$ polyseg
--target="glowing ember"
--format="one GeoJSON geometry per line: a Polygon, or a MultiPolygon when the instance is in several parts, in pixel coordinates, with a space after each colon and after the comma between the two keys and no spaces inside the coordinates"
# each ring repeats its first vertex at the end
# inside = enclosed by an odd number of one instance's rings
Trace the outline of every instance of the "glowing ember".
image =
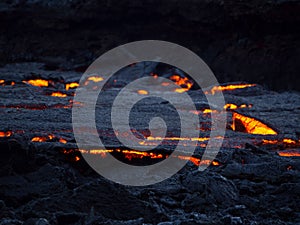
{"type": "MultiPolygon", "coordinates": [[[[216,92],[227,91],[239,89],[243,89],[244,88],[256,86],[255,84],[231,84],[233,85],[219,86],[214,86],[210,91],[211,94],[215,94],[216,92]]],[[[210,92],[205,92],[205,94],[207,94],[210,92]]]]}
{"type": "Polygon", "coordinates": [[[70,83],[67,83],[66,86],[66,90],[72,89],[75,88],[76,88],[80,85],[78,83],[74,82],[70,83]]]}
{"type": "Polygon", "coordinates": [[[3,84],[5,81],[6,80],[0,80],[0,84],[3,84]]]}
{"type": "Polygon", "coordinates": [[[67,97],[67,94],[66,94],[59,92],[53,92],[51,95],[51,96],[56,97],[67,97]]]}
{"type": "Polygon", "coordinates": [[[186,91],[190,90],[193,84],[193,82],[186,77],[183,78],[178,75],[174,75],[169,78],[176,83],[177,85],[181,86],[181,88],[177,88],[173,91],[180,93],[186,92],[186,91]]]}
{"type": "Polygon", "coordinates": [[[143,95],[148,95],[148,91],[144,90],[138,90],[137,93],[143,95]]]}
{"type": "Polygon", "coordinates": [[[59,141],[61,143],[66,144],[67,142],[68,141],[62,138],[60,138],[59,141]]]}
{"type": "Polygon", "coordinates": [[[25,83],[29,84],[33,86],[44,87],[48,87],[49,83],[47,80],[40,79],[36,79],[34,80],[22,81],[25,83]]]}
{"type": "Polygon", "coordinates": [[[243,115],[235,112],[233,114],[233,120],[232,129],[235,131],[245,132],[251,134],[271,135],[276,135],[277,133],[276,131],[265,124],[256,119],[249,117],[243,115]]]}
{"type": "Polygon", "coordinates": [[[9,137],[13,134],[12,133],[11,131],[5,131],[7,132],[1,131],[0,132],[0,137],[9,137]]]}

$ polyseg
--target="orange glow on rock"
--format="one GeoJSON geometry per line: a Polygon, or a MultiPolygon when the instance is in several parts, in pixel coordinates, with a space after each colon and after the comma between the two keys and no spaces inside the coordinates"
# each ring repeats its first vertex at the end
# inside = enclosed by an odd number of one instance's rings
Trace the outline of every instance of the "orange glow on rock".
{"type": "Polygon", "coordinates": [[[53,92],[51,95],[51,96],[56,97],[67,97],[67,94],[66,94],[59,92],[53,92]]]}
{"type": "Polygon", "coordinates": [[[33,142],[45,142],[49,139],[46,137],[34,137],[30,140],[33,142]]]}
{"type": "Polygon", "coordinates": [[[75,88],[76,88],[80,85],[78,83],[74,82],[70,83],[67,83],[66,86],[66,90],[72,89],[75,88]]]}
{"type": "Polygon", "coordinates": [[[61,143],[66,144],[67,142],[68,141],[62,138],[60,138],[59,141],[61,143]]]}
{"type": "Polygon", "coordinates": [[[233,120],[232,129],[235,131],[245,132],[251,134],[270,135],[275,135],[278,133],[273,129],[271,128],[267,125],[263,123],[258,120],[241,114],[234,112],[233,115],[233,120]]]}
{"type": "Polygon", "coordinates": [[[41,79],[33,79],[35,80],[22,81],[25,83],[29,84],[33,86],[44,87],[48,87],[49,83],[49,81],[41,79]]]}
{"type": "Polygon", "coordinates": [[[143,95],[148,95],[148,91],[144,90],[138,90],[137,93],[143,95]]]}
{"type": "Polygon", "coordinates": [[[0,80],[0,84],[3,84],[5,81],[6,80],[0,80]]]}

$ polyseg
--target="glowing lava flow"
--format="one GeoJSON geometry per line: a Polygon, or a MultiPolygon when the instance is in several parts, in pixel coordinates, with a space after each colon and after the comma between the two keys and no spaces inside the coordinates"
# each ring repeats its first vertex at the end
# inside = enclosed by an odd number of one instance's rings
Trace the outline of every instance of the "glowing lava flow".
{"type": "Polygon", "coordinates": [[[51,96],[56,97],[67,97],[67,94],[66,94],[59,92],[53,92],[51,95],[51,96]]]}
{"type": "Polygon", "coordinates": [[[190,90],[193,84],[193,82],[186,77],[183,78],[178,75],[174,75],[170,77],[170,80],[174,81],[177,85],[181,86],[181,88],[177,88],[173,91],[180,93],[186,92],[186,91],[190,90]]]}
{"type": "MultiPolygon", "coordinates": [[[[126,159],[130,160],[135,159],[151,158],[152,159],[162,159],[167,158],[170,156],[168,155],[164,155],[160,153],[146,152],[133,150],[109,149],[102,150],[98,149],[99,150],[89,150],[91,151],[85,150],[79,150],[81,153],[86,154],[92,154],[99,155],[103,158],[105,158],[107,153],[111,153],[116,152],[122,153],[126,159]]],[[[188,160],[192,162],[193,164],[197,166],[205,164],[208,165],[211,163],[214,167],[215,166],[221,165],[216,161],[212,162],[208,160],[200,161],[202,160],[195,157],[183,156],[177,156],[179,159],[188,161],[188,160]]]]}
{"type": "Polygon", "coordinates": [[[287,150],[285,151],[279,151],[278,154],[279,156],[288,157],[300,157],[300,150],[287,150]]]}
{"type": "Polygon", "coordinates": [[[249,117],[243,115],[235,112],[233,112],[233,119],[232,128],[234,131],[245,132],[251,134],[270,135],[276,135],[277,133],[276,131],[265,124],[256,119],[249,117]]]}
{"type": "Polygon", "coordinates": [[[232,85],[220,86],[214,86],[210,91],[206,91],[205,94],[209,94],[210,93],[214,95],[217,92],[225,91],[229,91],[238,89],[242,89],[244,88],[256,86],[255,84],[230,84],[232,85]]]}
{"type": "Polygon", "coordinates": [[[148,95],[148,91],[144,90],[138,90],[137,93],[141,95],[148,95]]]}
{"type": "Polygon", "coordinates": [[[33,86],[44,87],[48,87],[49,83],[49,81],[47,80],[40,79],[36,79],[34,80],[22,81],[25,83],[29,84],[33,86]]]}
{"type": "Polygon", "coordinates": [[[251,108],[252,106],[253,105],[249,105],[243,104],[239,106],[235,104],[229,103],[228,103],[223,107],[226,111],[226,109],[234,110],[240,108],[251,108]]]}
{"type": "Polygon", "coordinates": [[[80,85],[78,83],[74,82],[70,83],[65,84],[65,89],[67,90],[76,88],[80,85]]]}

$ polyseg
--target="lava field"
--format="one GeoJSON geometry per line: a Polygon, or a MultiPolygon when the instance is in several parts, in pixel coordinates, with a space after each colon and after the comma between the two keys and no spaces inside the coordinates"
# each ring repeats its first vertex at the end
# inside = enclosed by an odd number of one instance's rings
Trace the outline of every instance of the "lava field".
{"type": "MultiPolygon", "coordinates": [[[[300,94],[299,90],[300,52],[300,0],[253,0],[249,1],[219,0],[200,1],[154,0],[135,1],[121,0],[14,0],[0,1],[0,225],[94,225],[98,224],[111,225],[220,225],[289,225],[300,224],[300,94]],[[146,61],[130,64],[119,70],[108,80],[99,72],[84,78],[83,74],[95,59],[117,46],[140,40],[158,40],[171,42],[187,48],[203,59],[213,72],[219,83],[201,87],[187,74],[170,65],[146,61]],[[169,178],[154,184],[142,186],[123,185],[112,181],[97,173],[86,160],[90,158],[103,161],[108,173],[116,174],[125,181],[146,178],[148,173],[132,177],[128,173],[105,163],[110,156],[118,161],[135,168],[159,164],[169,159],[186,165],[169,178]],[[115,121],[121,131],[115,130],[112,121],[113,108],[119,112],[137,98],[143,98],[132,107],[129,117],[130,130],[125,131],[122,113],[115,121]],[[113,107],[114,102],[123,89],[138,79],[149,76],[156,85],[146,83],[130,90],[117,107],[113,107]],[[88,124],[90,117],[82,113],[83,122],[74,123],[74,110],[87,108],[91,106],[95,109],[96,132],[88,124]],[[186,101],[181,101],[175,108],[168,100],[152,96],[153,91],[168,97],[188,95],[195,105],[193,109],[188,108],[186,101]],[[204,157],[207,145],[222,142],[222,146],[212,161],[204,157]],[[90,95],[82,101],[78,100],[78,93],[83,90],[97,91],[103,86],[94,106],[90,95]],[[226,119],[225,135],[210,136],[212,132],[219,129],[211,122],[226,119]],[[191,127],[180,121],[180,112],[198,119],[191,127]],[[207,97],[224,95],[224,104],[208,104],[207,97]],[[151,122],[154,117],[162,118],[166,126],[165,134],[163,124],[154,130],[151,122]],[[196,136],[182,136],[182,127],[188,134],[198,132],[196,136]],[[95,135],[104,144],[105,148],[94,142],[95,135]],[[129,147],[120,140],[140,145],[129,147]],[[194,148],[192,156],[188,155],[185,149],[194,148]],[[76,133],[82,135],[80,145],[76,133]]],[[[150,178],[160,181],[159,175],[150,178]]]]}

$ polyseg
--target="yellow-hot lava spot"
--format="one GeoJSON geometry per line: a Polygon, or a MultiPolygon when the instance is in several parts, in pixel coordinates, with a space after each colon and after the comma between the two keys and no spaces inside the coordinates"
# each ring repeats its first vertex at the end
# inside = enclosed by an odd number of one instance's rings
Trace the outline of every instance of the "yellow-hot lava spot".
{"type": "Polygon", "coordinates": [[[9,137],[13,134],[12,133],[11,131],[0,131],[0,137],[9,137]]]}
{"type": "Polygon", "coordinates": [[[138,90],[137,93],[141,95],[147,95],[150,93],[146,90],[138,90]]]}
{"type": "Polygon", "coordinates": [[[6,80],[0,80],[0,84],[3,84],[5,81],[6,80]]]}
{"type": "Polygon", "coordinates": [[[258,120],[254,118],[249,117],[235,112],[233,112],[233,114],[232,119],[233,117],[232,129],[235,131],[245,132],[251,134],[270,135],[276,135],[277,133],[276,131],[267,125],[258,120]]]}
{"type": "Polygon", "coordinates": [[[295,144],[298,143],[294,140],[288,138],[284,138],[283,141],[283,143],[290,144],[295,144]]]}
{"type": "Polygon", "coordinates": [[[24,81],[22,82],[29,84],[33,86],[44,87],[48,87],[49,83],[49,82],[48,80],[40,79],[31,79],[33,80],[24,81]]]}
{"type": "Polygon", "coordinates": [[[210,94],[208,93],[215,94],[216,92],[227,91],[239,89],[243,89],[244,88],[256,86],[255,84],[230,84],[232,85],[220,86],[214,86],[210,91],[206,91],[205,94],[210,94]]]}
{"type": "Polygon", "coordinates": [[[204,109],[203,112],[205,114],[212,113],[216,113],[219,111],[210,109],[204,109]]]}
{"type": "Polygon", "coordinates": [[[104,80],[103,77],[97,76],[92,76],[87,79],[87,80],[95,82],[100,82],[104,80]]]}
{"type": "Polygon", "coordinates": [[[262,142],[264,144],[277,144],[278,142],[278,140],[267,140],[263,139],[262,142]]]}
{"type": "Polygon", "coordinates": [[[178,75],[172,75],[169,79],[175,82],[177,85],[181,86],[181,88],[177,88],[173,91],[180,93],[186,92],[186,91],[190,90],[193,84],[193,81],[190,80],[186,77],[182,77],[178,75]]]}
{"type": "Polygon", "coordinates": [[[51,95],[51,96],[56,97],[67,97],[67,94],[66,94],[59,92],[53,92],[51,95]]]}
{"type": "Polygon", "coordinates": [[[71,89],[76,88],[79,86],[79,83],[75,82],[71,82],[73,83],[68,83],[65,85],[65,89],[67,90],[71,89]]]}

